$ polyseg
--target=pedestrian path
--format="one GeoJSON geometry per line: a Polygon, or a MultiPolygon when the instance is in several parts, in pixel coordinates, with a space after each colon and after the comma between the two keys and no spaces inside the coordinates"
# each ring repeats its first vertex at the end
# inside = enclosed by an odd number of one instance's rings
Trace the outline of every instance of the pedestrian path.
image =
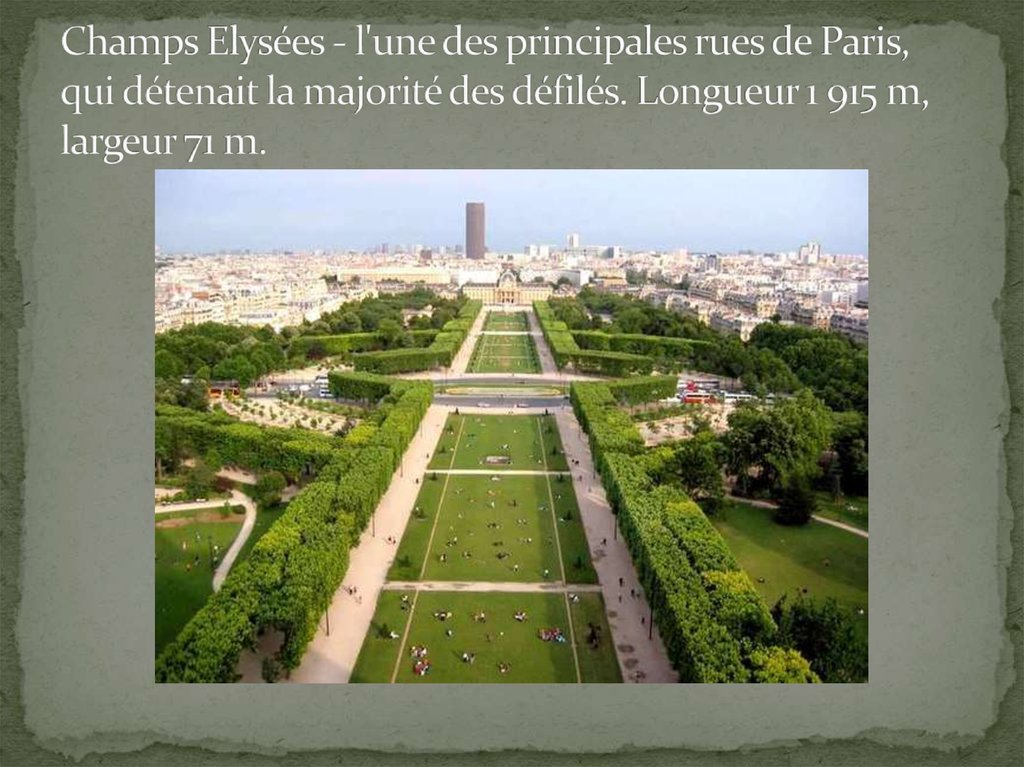
{"type": "MultiPolygon", "coordinates": [[[[843,530],[868,540],[869,536],[867,531],[852,525],[817,515],[811,515],[811,520],[843,530]]],[[[778,505],[772,502],[746,498],[740,496],[728,495],[727,499],[740,503],[758,508],[773,510],[777,509],[778,505]]]]}
{"type": "Polygon", "coordinates": [[[657,628],[651,625],[652,613],[642,589],[625,542],[617,533],[616,520],[595,469],[586,436],[572,411],[564,408],[555,415],[566,456],[572,467],[572,477],[582,521],[605,602],[607,615],[624,680],[642,681],[646,683],[676,683],[678,676],[671,664],[657,628]]]}
{"type": "MultiPolygon", "coordinates": [[[[343,585],[336,591],[318,632],[309,645],[298,668],[293,671],[288,681],[298,683],[347,683],[372,620],[378,596],[394,558],[396,549],[414,507],[420,484],[452,408],[433,404],[428,410],[386,492],[382,497],[367,528],[350,554],[350,561],[343,585]]],[[[260,681],[259,654],[247,654],[239,668],[245,681],[260,681]]]]}
{"type": "MultiPolygon", "coordinates": [[[[256,505],[248,496],[237,490],[231,490],[229,499],[214,501],[207,500],[175,504],[155,504],[156,515],[167,513],[208,509],[213,510],[222,509],[226,502],[232,506],[242,506],[245,511],[245,516],[240,530],[215,571],[213,577],[213,591],[219,591],[232,566],[254,529],[257,513],[256,505]]],[[[232,474],[242,474],[228,470],[223,470],[217,475],[232,478],[232,474]]]]}

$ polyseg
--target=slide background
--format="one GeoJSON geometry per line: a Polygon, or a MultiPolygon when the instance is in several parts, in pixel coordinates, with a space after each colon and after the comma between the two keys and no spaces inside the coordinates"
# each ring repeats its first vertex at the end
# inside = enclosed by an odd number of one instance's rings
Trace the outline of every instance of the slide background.
{"type": "MultiPolygon", "coordinates": [[[[295,763],[335,763],[351,749],[442,752],[492,750],[595,751],[760,747],[763,760],[941,763],[967,756],[988,764],[1019,749],[1020,691],[1020,316],[1020,73],[1002,57],[1020,49],[1020,13],[1001,7],[862,5],[762,4],[710,11],[701,5],[567,3],[543,10],[545,19],[571,24],[680,23],[690,35],[728,23],[759,32],[791,23],[900,30],[912,55],[904,64],[875,59],[623,61],[607,69],[580,59],[503,70],[497,62],[441,59],[352,63],[348,58],[261,61],[245,73],[344,83],[357,71],[376,81],[424,71],[506,80],[525,71],[597,73],[624,83],[641,70],[664,82],[888,82],[896,76],[921,86],[930,109],[828,116],[826,111],[743,109],[707,117],[688,109],[578,108],[374,109],[356,117],[330,108],[224,110],[110,109],[74,121],[83,132],[255,132],[268,148],[265,158],[217,158],[201,167],[693,167],[853,167],[870,169],[872,283],[871,410],[872,450],[871,682],[866,686],[788,688],[708,686],[449,688],[161,686],[152,683],[152,541],[147,510],[151,488],[153,169],[181,163],[136,157],[111,168],[96,158],[60,158],[61,84],[138,71],[196,83],[233,69],[185,59],[165,69],[137,60],[72,60],[59,52],[59,31],[73,18],[119,32],[117,19],[147,18],[146,33],[199,31],[212,20],[188,21],[199,7],[186,4],[9,4],[5,9],[4,108],[2,221],[5,265],[21,275],[4,281],[3,609],[5,751],[25,764],[48,762],[47,750],[110,764],[224,763],[225,752],[319,750],[295,763]],[[1010,392],[1018,398],[1012,434],[1010,392]]],[[[370,5],[327,6],[302,22],[299,5],[264,3],[265,30],[335,34],[359,21],[387,24],[370,5]]],[[[462,22],[502,34],[497,11],[476,4],[391,4],[386,9],[405,26],[462,22]]],[[[541,5],[509,4],[499,15],[536,29],[541,5]]],[[[699,750],[630,755],[630,762],[697,762],[699,750]]],[[[222,12],[255,31],[254,11],[238,2],[222,12]]]]}

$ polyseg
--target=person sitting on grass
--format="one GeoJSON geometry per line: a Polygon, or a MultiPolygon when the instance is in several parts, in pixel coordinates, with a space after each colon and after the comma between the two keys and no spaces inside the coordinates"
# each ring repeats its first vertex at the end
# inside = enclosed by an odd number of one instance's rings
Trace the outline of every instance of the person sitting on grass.
{"type": "Polygon", "coordinates": [[[503,674],[507,674],[510,669],[510,665],[506,662],[499,662],[498,667],[499,673],[503,674]]]}
{"type": "Polygon", "coordinates": [[[527,619],[527,615],[525,611],[519,610],[514,613],[514,619],[519,622],[523,622],[527,619]]]}

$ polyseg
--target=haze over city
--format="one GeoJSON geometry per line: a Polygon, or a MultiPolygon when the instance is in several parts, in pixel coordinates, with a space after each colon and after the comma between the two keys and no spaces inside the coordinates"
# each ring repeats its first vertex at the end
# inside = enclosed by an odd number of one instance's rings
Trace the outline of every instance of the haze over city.
{"type": "Polygon", "coordinates": [[[562,243],[568,231],[580,232],[585,243],[619,244],[629,249],[665,250],[684,247],[697,252],[790,251],[805,239],[826,242],[830,252],[868,254],[868,172],[861,170],[277,170],[267,171],[167,170],[156,173],[156,242],[164,252],[212,252],[230,250],[372,249],[382,242],[460,243],[464,236],[464,204],[473,199],[487,204],[487,249],[518,253],[527,243],[562,243]]]}

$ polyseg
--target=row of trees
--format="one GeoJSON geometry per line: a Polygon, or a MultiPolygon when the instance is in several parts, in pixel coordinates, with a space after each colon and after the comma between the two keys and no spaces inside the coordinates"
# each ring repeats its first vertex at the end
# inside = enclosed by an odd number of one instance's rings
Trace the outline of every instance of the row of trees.
{"type": "Polygon", "coordinates": [[[570,394],[575,412],[588,433],[597,466],[620,527],[627,542],[671,660],[685,682],[805,682],[818,680],[805,658],[796,651],[776,644],[777,626],[747,575],[741,570],[721,537],[697,505],[675,485],[657,482],[656,474],[661,456],[647,452],[635,426],[618,406],[617,394],[624,401],[636,401],[646,392],[656,395],[663,392],[664,379],[625,382],[620,389],[603,383],[573,383],[570,394]]]}
{"type": "Polygon", "coordinates": [[[468,335],[471,328],[482,307],[482,302],[475,300],[468,300],[462,305],[456,318],[449,321],[438,331],[434,334],[430,343],[422,349],[397,349],[359,354],[354,356],[353,361],[356,370],[388,375],[450,366],[455,356],[468,335]]]}
{"type": "MultiPolygon", "coordinates": [[[[655,487],[680,487],[706,511],[714,512],[724,496],[723,472],[735,472],[753,493],[754,485],[778,500],[777,521],[787,524],[807,524],[817,502],[811,484],[829,477],[828,470],[822,471],[821,455],[833,455],[828,464],[848,483],[842,467],[854,461],[844,444],[851,439],[850,413],[834,414],[807,389],[797,395],[770,407],[758,404],[741,405],[730,417],[730,430],[720,438],[704,424],[691,438],[633,455],[631,462],[647,460],[647,472],[655,487]]],[[[832,600],[815,601],[798,594],[795,600],[783,597],[771,610],[777,630],[771,641],[788,652],[795,651],[809,662],[812,671],[825,682],[855,682],[867,679],[867,645],[851,611],[832,600]]],[[[765,665],[753,673],[764,681],[787,655],[776,655],[763,658],[765,665]]],[[[644,395],[643,388],[628,380],[634,395],[644,395]]],[[[636,399],[618,397],[617,401],[635,405],[636,399]]],[[[625,422],[612,415],[621,428],[625,428],[625,422]]],[[[656,399],[659,392],[652,391],[649,398],[656,399]]],[[[707,547],[719,557],[716,547],[707,547]]]]}
{"type": "Polygon", "coordinates": [[[792,524],[807,523],[815,505],[814,487],[852,494],[866,494],[867,488],[866,419],[856,413],[833,413],[807,389],[769,406],[758,403],[743,403],[729,415],[729,430],[720,438],[705,424],[699,424],[692,437],[660,450],[663,455],[668,452],[661,469],[661,479],[676,482],[707,511],[715,511],[724,494],[723,472],[736,477],[736,492],[742,495],[761,495],[773,498],[781,503],[781,519],[792,524]]]}
{"type": "Polygon", "coordinates": [[[315,322],[284,328],[279,334],[269,326],[257,327],[204,323],[162,333],[156,336],[154,359],[158,401],[200,408],[190,390],[182,388],[181,379],[190,377],[200,381],[237,380],[242,387],[247,387],[262,376],[329,356],[384,350],[425,348],[431,346],[465,306],[465,299],[446,300],[423,287],[408,292],[351,302],[315,322]],[[404,327],[402,313],[406,309],[422,310],[429,305],[433,308],[430,316],[414,317],[408,328],[404,327]]]}
{"type": "MultiPolygon", "coordinates": [[[[696,343],[678,349],[658,348],[652,354],[658,359],[659,367],[672,368],[672,362],[715,374],[741,379],[749,391],[780,392],[793,391],[803,386],[808,387],[833,410],[868,413],[868,349],[839,335],[818,329],[767,322],[757,326],[746,344],[733,334],[720,333],[692,317],[686,317],[631,297],[597,292],[586,287],[576,298],[552,299],[549,303],[554,315],[572,331],[600,330],[605,335],[635,336],[686,339],[696,343]],[[604,324],[601,315],[613,317],[611,324],[604,324]]],[[[580,331],[574,334],[577,340],[594,336],[580,331]]]]}
{"type": "Polygon", "coordinates": [[[386,333],[392,322],[401,328],[403,324],[402,310],[422,310],[429,306],[432,310],[430,316],[418,316],[409,320],[409,328],[413,330],[439,329],[457,316],[464,299],[443,299],[428,288],[417,287],[405,292],[378,296],[345,303],[335,311],[322,315],[318,320],[284,328],[282,334],[288,341],[297,336],[318,335],[334,335],[376,331],[383,329],[386,333]]]}
{"type": "MultiPolygon", "coordinates": [[[[354,429],[342,441],[331,437],[332,451],[315,479],[292,500],[288,509],[255,544],[248,558],[231,570],[221,589],[209,599],[157,659],[156,678],[159,682],[234,682],[240,653],[254,646],[257,636],[268,629],[280,631],[284,641],[272,665],[287,670],[296,668],[347,568],[349,553],[387,487],[433,396],[430,383],[396,381],[377,409],[382,415],[366,430],[354,429]]],[[[199,430],[184,432],[192,439],[191,450],[204,450],[199,430]]],[[[257,467],[237,461],[248,468],[268,469],[265,465],[257,467]]],[[[219,448],[225,456],[234,448],[219,448]]],[[[277,469],[287,474],[286,466],[277,469]]]]}
{"type": "Polygon", "coordinates": [[[571,367],[580,372],[619,377],[635,373],[644,374],[650,373],[653,367],[653,361],[650,357],[626,352],[607,350],[594,350],[581,348],[565,323],[557,319],[546,301],[539,301],[534,303],[534,309],[555,362],[559,368],[571,367]]]}

